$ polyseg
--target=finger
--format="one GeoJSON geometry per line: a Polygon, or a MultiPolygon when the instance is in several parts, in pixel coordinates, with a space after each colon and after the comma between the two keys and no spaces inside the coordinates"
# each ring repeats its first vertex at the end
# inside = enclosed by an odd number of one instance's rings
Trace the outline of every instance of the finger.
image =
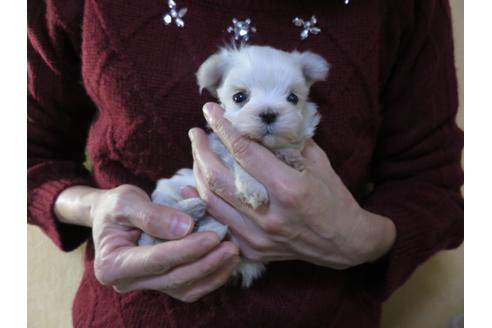
{"type": "Polygon", "coordinates": [[[275,181],[289,175],[299,175],[299,172],[278,160],[272,152],[259,144],[251,140],[240,135],[238,131],[234,129],[228,120],[223,117],[224,110],[218,104],[212,103],[206,103],[203,109],[205,117],[212,128],[230,152],[246,171],[256,178],[261,182],[268,187],[274,185],[275,181]]]}
{"type": "Polygon", "coordinates": [[[242,256],[250,260],[260,262],[284,261],[289,260],[294,260],[295,258],[292,252],[285,249],[275,249],[273,244],[269,244],[268,247],[258,247],[258,245],[253,246],[249,240],[243,236],[236,232],[231,232],[231,241],[235,243],[239,247],[242,256]]]}
{"type": "Polygon", "coordinates": [[[206,187],[234,206],[240,208],[244,207],[236,195],[236,189],[232,174],[229,169],[227,169],[214,152],[210,149],[207,136],[201,129],[192,129],[190,132],[190,136],[192,140],[192,151],[194,162],[200,172],[206,187]]]}
{"type": "Polygon", "coordinates": [[[262,257],[262,254],[258,251],[253,248],[247,240],[240,235],[234,232],[230,232],[230,240],[238,246],[243,257],[253,261],[260,261],[262,257]]]}
{"type": "Polygon", "coordinates": [[[126,217],[130,224],[139,228],[150,235],[161,239],[170,240],[178,239],[184,237],[192,231],[194,224],[194,220],[188,215],[176,209],[159,204],[148,202],[138,204],[129,204],[126,209],[126,217]]]}
{"type": "Polygon", "coordinates": [[[313,176],[315,176],[320,179],[324,182],[329,184],[333,183],[334,179],[338,180],[338,176],[334,170],[328,157],[321,147],[315,143],[312,139],[307,140],[304,148],[302,154],[305,159],[306,168],[308,172],[311,172],[313,176]]]}
{"type": "Polygon", "coordinates": [[[167,272],[178,266],[195,261],[205,255],[220,243],[219,237],[214,232],[201,232],[194,233],[180,240],[174,241],[169,241],[151,246],[128,247],[116,250],[111,254],[105,256],[105,258],[99,266],[102,277],[99,277],[102,283],[111,284],[118,281],[145,276],[160,274],[167,272]]]}
{"type": "Polygon", "coordinates": [[[215,272],[206,277],[195,282],[190,286],[182,290],[178,290],[170,294],[178,294],[181,300],[187,302],[194,302],[224,285],[228,282],[231,276],[240,263],[240,259],[238,257],[237,259],[231,260],[225,263],[224,266],[219,269],[215,272]]]}
{"type": "Polygon", "coordinates": [[[304,148],[302,152],[303,157],[306,159],[307,164],[313,166],[326,168],[328,166],[331,170],[331,164],[326,154],[320,146],[312,139],[306,140],[304,148]]]}
{"type": "Polygon", "coordinates": [[[138,278],[124,285],[117,286],[119,290],[127,291],[143,289],[160,290],[175,290],[188,287],[194,282],[207,276],[224,266],[225,263],[235,260],[239,260],[239,250],[235,245],[229,242],[223,242],[215,249],[202,258],[195,261],[175,268],[164,274],[154,276],[138,278]]]}
{"type": "Polygon", "coordinates": [[[209,190],[197,165],[194,165],[194,174],[200,196],[200,197],[206,201],[208,208],[208,212],[221,223],[227,226],[231,229],[239,231],[246,234],[252,234],[256,232],[260,229],[256,223],[252,220],[248,220],[244,218],[239,211],[244,211],[247,216],[256,216],[254,210],[249,207],[244,205],[236,198],[232,205],[230,204],[209,190]]]}
{"type": "Polygon", "coordinates": [[[282,231],[282,227],[281,223],[275,223],[273,218],[278,217],[279,206],[284,206],[280,204],[274,204],[265,208],[256,210],[236,199],[236,201],[230,204],[220,197],[207,189],[204,179],[197,165],[194,165],[193,170],[196,183],[200,196],[207,204],[208,212],[221,223],[229,227],[231,231],[241,235],[252,244],[261,244],[260,239],[268,239],[268,235],[275,240],[277,233],[280,238],[284,238],[282,231]]]}
{"type": "Polygon", "coordinates": [[[210,148],[207,137],[203,130],[196,128],[190,130],[190,139],[192,142],[192,153],[194,161],[199,167],[207,183],[211,190],[220,195],[229,196],[227,197],[235,196],[235,186],[231,171],[227,168],[225,166],[215,153],[210,148]]]}

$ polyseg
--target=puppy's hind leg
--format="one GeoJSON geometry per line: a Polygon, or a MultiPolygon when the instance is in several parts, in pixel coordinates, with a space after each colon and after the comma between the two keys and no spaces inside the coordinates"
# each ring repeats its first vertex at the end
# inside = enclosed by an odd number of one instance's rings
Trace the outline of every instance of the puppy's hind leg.
{"type": "Polygon", "coordinates": [[[250,175],[237,163],[234,164],[235,184],[236,190],[241,201],[249,205],[254,209],[256,209],[261,206],[268,203],[269,199],[268,192],[264,186],[250,175]]]}
{"type": "Polygon", "coordinates": [[[197,197],[196,198],[192,198],[184,199],[180,201],[176,204],[176,208],[181,211],[191,216],[193,219],[198,220],[204,217],[207,209],[207,206],[205,202],[201,199],[197,197]]]}
{"type": "Polygon", "coordinates": [[[304,158],[303,158],[299,149],[293,148],[283,148],[275,151],[275,153],[276,157],[291,167],[297,170],[298,171],[303,171],[305,168],[304,158]]]}
{"type": "Polygon", "coordinates": [[[241,284],[243,288],[247,288],[251,286],[253,282],[257,279],[262,275],[266,268],[264,263],[253,261],[243,258],[240,264],[236,270],[233,274],[233,276],[241,276],[241,284]]]}

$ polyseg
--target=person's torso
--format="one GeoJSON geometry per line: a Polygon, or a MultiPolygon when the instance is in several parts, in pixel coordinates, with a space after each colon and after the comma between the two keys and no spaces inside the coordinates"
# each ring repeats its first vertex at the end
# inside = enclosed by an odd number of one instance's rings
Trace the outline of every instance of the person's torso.
{"type": "MultiPolygon", "coordinates": [[[[185,26],[179,29],[174,22],[166,26],[161,18],[169,9],[166,1],[143,0],[139,1],[103,1],[87,0],[84,9],[82,31],[82,68],[83,84],[99,109],[89,132],[88,149],[97,183],[103,188],[110,188],[125,183],[134,183],[149,191],[159,178],[171,176],[178,169],[193,165],[187,131],[194,126],[204,127],[205,123],[201,109],[205,102],[212,99],[207,93],[199,95],[195,73],[201,63],[232,38],[227,28],[235,17],[240,20],[250,18],[257,31],[251,34],[249,44],[268,45],[285,50],[310,50],[323,56],[331,65],[328,79],[313,86],[310,99],[317,104],[322,118],[314,138],[327,154],[335,170],[354,195],[361,196],[368,183],[370,166],[380,127],[380,88],[385,78],[381,66],[391,67],[392,55],[380,45],[392,36],[383,31],[387,22],[385,14],[389,9],[379,0],[352,1],[346,6],[344,0],[316,2],[247,1],[243,4],[232,1],[177,1],[178,9],[185,7],[189,9],[184,18],[185,26]],[[292,23],[295,16],[306,20],[314,15],[321,32],[302,40],[300,36],[302,28],[292,23]]],[[[271,264],[265,277],[247,291],[230,285],[192,305],[174,301],[159,292],[139,292],[115,297],[124,319],[148,328],[150,323],[138,322],[139,311],[153,314],[149,316],[163,325],[176,326],[231,326],[252,327],[255,322],[263,322],[262,327],[279,325],[305,327],[327,326],[333,323],[338,312],[351,303],[378,312],[378,305],[369,306],[355,294],[347,273],[295,262],[271,264]]],[[[93,288],[93,296],[113,292],[93,281],[89,253],[86,279],[93,282],[82,288],[93,288]]]]}

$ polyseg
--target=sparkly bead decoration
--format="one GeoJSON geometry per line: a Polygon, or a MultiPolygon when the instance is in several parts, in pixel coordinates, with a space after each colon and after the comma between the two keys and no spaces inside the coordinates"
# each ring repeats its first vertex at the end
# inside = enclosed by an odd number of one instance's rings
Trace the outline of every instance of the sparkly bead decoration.
{"type": "Polygon", "coordinates": [[[322,31],[319,27],[315,26],[317,22],[317,18],[313,15],[310,20],[305,21],[299,17],[295,17],[292,22],[296,25],[296,26],[304,28],[303,29],[300,34],[301,39],[303,40],[307,38],[310,34],[314,34],[314,35],[318,34],[322,31]]]}
{"type": "Polygon", "coordinates": [[[167,25],[171,24],[174,19],[176,25],[181,28],[184,27],[184,23],[183,18],[186,14],[187,12],[187,8],[183,8],[179,10],[177,9],[176,2],[173,0],[169,0],[168,5],[170,10],[164,15],[163,20],[165,24],[166,25],[167,25]]]}
{"type": "Polygon", "coordinates": [[[234,18],[232,21],[233,25],[226,28],[228,33],[233,33],[234,35],[234,39],[237,41],[247,42],[249,40],[251,31],[252,33],[256,33],[256,28],[253,26],[251,26],[251,19],[247,18],[247,19],[243,21],[239,21],[238,19],[234,18]]]}

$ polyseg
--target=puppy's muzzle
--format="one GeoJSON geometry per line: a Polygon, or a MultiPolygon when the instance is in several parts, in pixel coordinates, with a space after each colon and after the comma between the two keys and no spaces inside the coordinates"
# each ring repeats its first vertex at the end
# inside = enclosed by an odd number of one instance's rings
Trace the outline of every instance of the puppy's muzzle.
{"type": "Polygon", "coordinates": [[[264,123],[268,125],[270,125],[274,123],[276,121],[278,114],[270,110],[267,110],[267,111],[260,113],[259,116],[264,123]]]}

